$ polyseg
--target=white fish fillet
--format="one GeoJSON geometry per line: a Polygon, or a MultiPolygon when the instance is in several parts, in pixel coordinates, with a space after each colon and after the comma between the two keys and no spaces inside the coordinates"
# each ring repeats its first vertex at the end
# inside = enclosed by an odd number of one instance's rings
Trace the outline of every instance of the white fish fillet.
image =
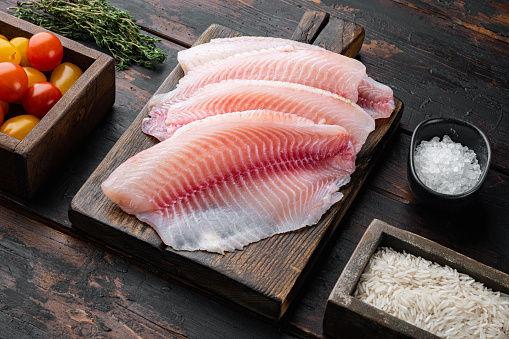
{"type": "Polygon", "coordinates": [[[157,109],[166,111],[156,115],[159,119],[147,119],[142,128],[145,133],[160,135],[151,131],[155,128],[160,130],[164,139],[170,136],[179,128],[194,121],[211,116],[225,113],[258,109],[272,110],[290,113],[309,119],[316,123],[342,125],[349,133],[356,151],[359,152],[367,137],[375,127],[374,119],[359,106],[344,98],[330,92],[307,86],[284,82],[260,80],[226,80],[222,82],[210,84],[200,89],[188,99],[172,105],[159,105],[157,109]],[[165,128],[168,133],[163,133],[165,128]]]}
{"type": "Polygon", "coordinates": [[[241,36],[243,37],[223,38],[219,38],[213,39],[209,42],[194,46],[188,49],[177,52],[177,58],[184,71],[187,72],[210,61],[225,58],[237,54],[257,50],[267,49],[281,46],[290,45],[298,49],[310,49],[325,50],[318,46],[287,39],[268,37],[261,37],[241,36]]]}
{"type": "MultiPolygon", "coordinates": [[[[177,58],[186,73],[208,62],[215,60],[224,59],[236,54],[290,45],[297,49],[308,49],[325,50],[317,46],[286,39],[267,37],[255,37],[243,36],[241,37],[212,39],[209,43],[201,44],[179,52],[177,58]]],[[[361,80],[359,88],[359,99],[357,103],[376,119],[389,117],[395,107],[392,89],[385,85],[367,76],[361,80]]]]}
{"type": "Polygon", "coordinates": [[[291,46],[282,46],[280,47],[237,54],[224,59],[211,61],[187,73],[179,82],[176,89],[167,93],[156,95],[150,100],[149,105],[151,110],[156,106],[164,103],[169,104],[189,98],[194,92],[208,84],[233,79],[256,80],[269,80],[295,83],[314,87],[331,92],[344,97],[354,102],[358,100],[358,88],[366,73],[365,66],[357,60],[324,50],[298,50],[291,46]]]}
{"type": "Polygon", "coordinates": [[[125,211],[154,227],[164,243],[178,250],[203,250],[221,253],[242,248],[250,243],[284,232],[315,224],[330,206],[341,199],[340,187],[348,182],[354,169],[355,151],[346,130],[341,126],[315,124],[310,120],[293,115],[271,111],[259,110],[218,115],[191,123],[181,128],[170,138],[132,157],[116,169],[102,185],[103,192],[125,211]]]}

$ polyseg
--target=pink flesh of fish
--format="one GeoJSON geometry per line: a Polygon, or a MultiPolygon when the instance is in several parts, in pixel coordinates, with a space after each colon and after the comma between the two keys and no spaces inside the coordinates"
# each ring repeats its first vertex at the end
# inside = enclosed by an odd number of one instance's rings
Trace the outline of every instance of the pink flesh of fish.
{"type": "Polygon", "coordinates": [[[272,111],[259,110],[218,115],[191,123],[181,128],[170,138],[134,156],[118,167],[101,186],[105,194],[125,211],[154,227],[164,243],[178,250],[203,250],[221,253],[243,248],[247,244],[281,233],[315,224],[330,207],[342,197],[339,188],[348,182],[355,167],[355,151],[346,130],[341,126],[315,124],[310,120],[292,115],[272,111]]]}
{"type": "MultiPolygon", "coordinates": [[[[332,93],[307,86],[283,82],[260,80],[227,80],[222,82],[210,84],[200,89],[188,99],[172,105],[160,106],[166,108],[166,113],[160,115],[161,119],[156,123],[165,125],[161,130],[167,129],[167,137],[171,136],[178,128],[194,121],[218,114],[258,109],[263,109],[291,113],[311,120],[316,123],[331,124],[343,126],[350,134],[356,153],[360,150],[369,133],[374,130],[375,124],[373,118],[357,105],[346,99],[332,93]]],[[[150,129],[144,129],[144,133],[151,134],[150,129]]]]}
{"type": "MultiPolygon", "coordinates": [[[[297,49],[314,49],[325,50],[317,46],[286,39],[266,37],[252,37],[244,36],[240,37],[214,39],[207,43],[201,44],[179,52],[178,59],[185,72],[192,70],[212,60],[224,59],[233,55],[250,51],[266,49],[282,46],[290,45],[297,49]]],[[[359,88],[359,98],[357,103],[376,119],[389,117],[395,107],[394,102],[393,91],[387,86],[376,81],[367,76],[361,80],[359,88]]]]}

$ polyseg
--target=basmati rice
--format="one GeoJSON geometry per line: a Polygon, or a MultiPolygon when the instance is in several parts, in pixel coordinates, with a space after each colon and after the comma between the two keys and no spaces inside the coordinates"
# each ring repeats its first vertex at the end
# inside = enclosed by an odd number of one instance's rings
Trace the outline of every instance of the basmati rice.
{"type": "Polygon", "coordinates": [[[495,292],[469,276],[447,266],[443,266],[405,252],[398,252],[388,247],[381,247],[374,253],[360,279],[354,292],[353,296],[386,312],[438,336],[445,338],[502,338],[509,339],[509,295],[499,292],[495,292]]]}

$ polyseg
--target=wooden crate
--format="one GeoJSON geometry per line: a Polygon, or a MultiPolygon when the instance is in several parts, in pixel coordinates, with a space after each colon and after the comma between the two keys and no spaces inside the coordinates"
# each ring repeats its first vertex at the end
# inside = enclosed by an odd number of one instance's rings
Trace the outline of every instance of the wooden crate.
{"type": "Polygon", "coordinates": [[[352,296],[360,277],[373,254],[380,247],[390,247],[399,252],[405,252],[439,264],[443,266],[448,266],[475,279],[493,290],[509,294],[509,275],[489,267],[441,245],[410,232],[402,230],[375,219],[370,225],[355,250],[337,282],[328,300],[323,323],[325,333],[332,337],[369,338],[438,338],[438,337],[405,321],[391,315],[352,296]]]}
{"type": "MultiPolygon", "coordinates": [[[[74,149],[109,110],[115,101],[115,69],[113,58],[107,55],[89,48],[69,39],[57,35],[63,44],[64,50],[63,62],[67,61],[77,65],[85,72],[79,79],[29,134],[21,141],[4,134],[0,133],[0,189],[7,191],[26,198],[32,197],[47,177],[74,149]]],[[[2,12],[0,12],[0,33],[11,39],[15,37],[23,37],[30,38],[33,34],[47,30],[2,12]]],[[[17,110],[12,104],[8,114],[10,118],[12,109],[17,110]]]]}

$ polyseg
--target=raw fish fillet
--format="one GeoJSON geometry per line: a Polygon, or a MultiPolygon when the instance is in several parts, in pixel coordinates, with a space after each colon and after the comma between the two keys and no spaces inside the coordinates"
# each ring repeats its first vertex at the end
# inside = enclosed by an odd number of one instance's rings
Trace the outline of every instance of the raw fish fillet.
{"type": "Polygon", "coordinates": [[[259,37],[241,36],[243,37],[225,38],[219,38],[213,39],[209,42],[194,46],[188,49],[177,52],[177,58],[185,73],[191,70],[210,61],[225,58],[237,54],[255,50],[267,49],[287,45],[293,46],[297,49],[310,49],[325,50],[318,46],[287,39],[268,37],[259,37]]]}
{"type": "MultiPolygon", "coordinates": [[[[208,43],[201,44],[179,52],[177,58],[185,72],[192,70],[201,65],[213,60],[224,59],[230,56],[241,53],[290,45],[297,49],[311,49],[326,50],[321,47],[286,39],[267,37],[243,37],[213,39],[208,43]]],[[[393,91],[387,86],[376,81],[367,76],[361,80],[359,88],[359,100],[356,102],[375,118],[388,118],[395,108],[394,102],[393,91]]]]}
{"type": "Polygon", "coordinates": [[[315,124],[310,120],[291,114],[261,110],[218,115],[191,123],[181,128],[170,138],[142,151],[119,166],[102,185],[103,192],[125,211],[154,227],[164,243],[178,250],[203,250],[221,253],[242,248],[248,244],[274,235],[317,223],[330,206],[342,198],[339,188],[350,180],[350,175],[355,169],[355,152],[347,131],[341,126],[315,124]]]}
{"type": "MultiPolygon", "coordinates": [[[[366,74],[365,66],[357,60],[324,50],[298,50],[290,45],[271,49],[248,52],[234,55],[224,59],[211,61],[187,73],[179,82],[176,89],[168,93],[155,95],[148,104],[151,110],[162,103],[171,104],[188,98],[201,87],[224,80],[238,79],[251,80],[269,80],[295,83],[314,87],[331,92],[344,97],[354,102],[358,100],[358,86],[366,74]]],[[[159,114],[155,111],[150,114],[159,114]]]]}
{"type": "MultiPolygon", "coordinates": [[[[191,122],[211,116],[225,113],[258,109],[272,110],[294,114],[311,120],[316,123],[331,124],[343,126],[350,134],[355,150],[359,152],[367,137],[375,127],[374,119],[356,104],[344,98],[330,92],[307,86],[284,82],[260,80],[227,80],[222,82],[210,84],[200,89],[188,99],[172,105],[162,105],[158,109],[166,109],[166,112],[160,115],[161,119],[157,124],[162,124],[167,130],[167,137],[171,136],[177,129],[191,122]]],[[[147,126],[143,126],[144,133],[151,134],[147,126]]]]}

